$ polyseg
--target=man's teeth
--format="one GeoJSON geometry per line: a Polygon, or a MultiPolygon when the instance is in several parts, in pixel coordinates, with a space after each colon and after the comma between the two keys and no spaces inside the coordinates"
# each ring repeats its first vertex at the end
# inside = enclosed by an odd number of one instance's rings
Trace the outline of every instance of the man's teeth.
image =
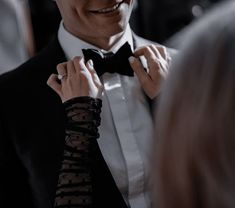
{"type": "Polygon", "coordinates": [[[120,4],[121,3],[117,4],[110,8],[102,9],[101,9],[96,12],[101,13],[105,13],[112,12],[118,9],[118,8],[120,4]]]}

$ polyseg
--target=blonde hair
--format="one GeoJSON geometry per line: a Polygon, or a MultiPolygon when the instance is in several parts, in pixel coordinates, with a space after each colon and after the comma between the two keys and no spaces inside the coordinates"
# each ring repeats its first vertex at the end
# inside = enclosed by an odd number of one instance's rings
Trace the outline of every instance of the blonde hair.
{"type": "Polygon", "coordinates": [[[234,25],[235,19],[235,2],[233,1],[220,4],[192,26],[188,31],[180,56],[176,62],[172,64],[171,73],[165,84],[157,113],[155,146],[153,152],[153,158],[155,186],[156,190],[155,197],[157,208],[230,208],[235,207],[235,102],[235,29],[234,25]]]}

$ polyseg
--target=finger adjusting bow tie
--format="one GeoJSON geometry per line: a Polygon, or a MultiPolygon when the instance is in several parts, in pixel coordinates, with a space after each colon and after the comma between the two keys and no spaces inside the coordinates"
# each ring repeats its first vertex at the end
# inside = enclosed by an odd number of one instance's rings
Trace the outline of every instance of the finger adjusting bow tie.
{"type": "Polygon", "coordinates": [[[133,55],[131,48],[128,42],[126,42],[115,54],[113,53],[109,53],[103,54],[100,50],[92,49],[82,49],[84,57],[86,62],[91,59],[94,63],[94,67],[98,75],[99,76],[103,75],[105,72],[114,73],[118,73],[122,75],[130,76],[134,76],[133,70],[132,69],[129,63],[128,58],[133,55]]]}

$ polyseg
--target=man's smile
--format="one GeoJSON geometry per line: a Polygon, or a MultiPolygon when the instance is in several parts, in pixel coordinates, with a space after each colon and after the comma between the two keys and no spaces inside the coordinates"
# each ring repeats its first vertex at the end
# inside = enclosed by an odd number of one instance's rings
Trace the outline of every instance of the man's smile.
{"type": "Polygon", "coordinates": [[[117,11],[120,6],[124,1],[125,0],[121,0],[123,1],[114,4],[113,6],[100,9],[96,10],[90,10],[90,12],[97,14],[104,14],[111,13],[117,11]]]}

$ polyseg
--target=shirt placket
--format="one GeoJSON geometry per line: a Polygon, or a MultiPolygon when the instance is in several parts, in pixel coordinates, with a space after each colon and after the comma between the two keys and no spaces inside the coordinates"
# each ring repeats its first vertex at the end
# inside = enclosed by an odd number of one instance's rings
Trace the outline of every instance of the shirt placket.
{"type": "Polygon", "coordinates": [[[123,156],[125,161],[128,180],[128,197],[131,207],[137,207],[133,205],[138,202],[139,205],[145,203],[141,200],[144,200],[143,194],[144,188],[144,168],[142,159],[139,150],[132,128],[129,115],[127,103],[127,99],[125,96],[124,89],[123,89],[120,75],[115,74],[115,75],[109,77],[109,79],[103,79],[105,92],[109,101],[113,119],[119,140],[121,147],[123,156]],[[139,199],[135,200],[138,195],[139,199]]]}

